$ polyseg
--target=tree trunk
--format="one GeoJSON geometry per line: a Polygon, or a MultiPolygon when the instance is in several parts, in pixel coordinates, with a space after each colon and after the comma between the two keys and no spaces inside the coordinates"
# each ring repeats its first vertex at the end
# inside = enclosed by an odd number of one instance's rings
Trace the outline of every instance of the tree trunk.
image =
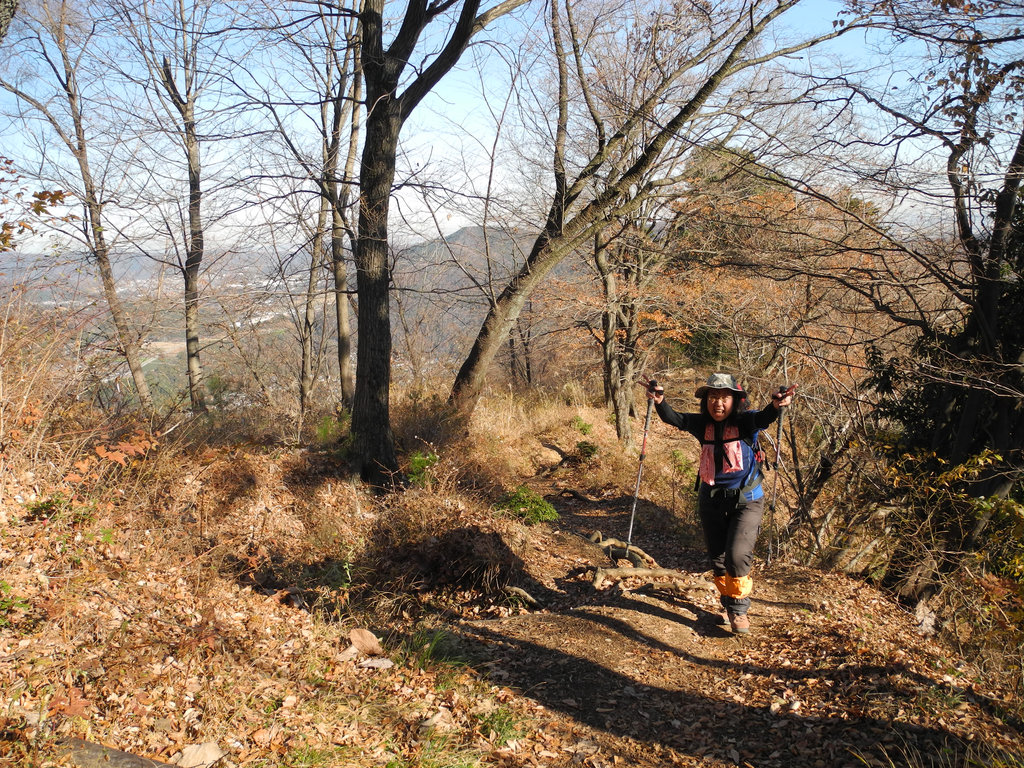
{"type": "Polygon", "coordinates": [[[345,259],[345,240],[346,234],[354,247],[355,238],[347,219],[361,130],[361,111],[356,107],[363,98],[362,80],[359,74],[361,65],[360,46],[355,40],[358,22],[354,19],[347,39],[354,41],[349,44],[345,62],[351,56],[351,72],[343,68],[332,104],[330,127],[330,139],[326,156],[324,186],[332,205],[331,265],[334,284],[334,297],[340,396],[343,408],[351,409],[354,400],[355,378],[352,362],[352,337],[348,275],[345,259]],[[340,179],[338,175],[342,126],[347,116],[349,126],[348,141],[344,165],[340,179]],[[345,82],[351,82],[350,88],[345,88],[345,82]]]}
{"type": "Polygon", "coordinates": [[[316,313],[317,283],[323,261],[324,244],[327,227],[328,216],[332,208],[329,200],[321,195],[316,227],[311,243],[311,250],[302,312],[299,318],[299,330],[301,353],[299,385],[299,431],[301,431],[310,402],[311,394],[314,384],[314,366],[316,354],[313,341],[316,313]]]}
{"type": "MultiPolygon", "coordinates": [[[[114,325],[118,343],[128,365],[143,412],[149,417],[156,409],[143,371],[140,340],[118,295],[104,232],[103,205],[92,174],[88,157],[89,144],[83,115],[74,62],[67,47],[67,39],[61,27],[53,33],[63,70],[62,75],[58,77],[59,87],[63,94],[68,115],[72,121],[73,136],[66,133],[52,112],[44,105],[29,99],[55,129],[69,151],[76,160],[82,184],[82,202],[85,208],[86,221],[84,231],[90,250],[90,255],[99,270],[102,287],[114,325]]],[[[13,14],[14,4],[10,4],[10,13],[13,14]]]]}
{"type": "Polygon", "coordinates": [[[185,323],[187,364],[190,399],[192,410],[198,414],[207,411],[202,367],[200,358],[199,277],[205,249],[205,232],[202,217],[202,202],[200,144],[194,117],[194,104],[190,101],[185,115],[184,136],[188,167],[189,198],[188,217],[188,246],[184,273],[185,289],[185,323]]]}
{"type": "Polygon", "coordinates": [[[100,274],[104,295],[109,308],[119,344],[129,368],[143,412],[149,415],[154,414],[155,406],[144,373],[141,359],[139,338],[132,328],[130,321],[118,294],[107,247],[101,231],[99,205],[94,204],[90,213],[90,226],[94,229],[93,250],[92,255],[100,274]],[[95,230],[99,225],[100,231],[95,230]]]}
{"type": "Polygon", "coordinates": [[[198,261],[189,256],[183,273],[184,281],[184,312],[186,347],[186,363],[191,407],[194,413],[202,413],[207,410],[202,368],[200,360],[199,309],[199,269],[201,256],[198,261]]]}
{"type": "Polygon", "coordinates": [[[354,397],[355,379],[351,358],[351,330],[349,304],[348,274],[345,259],[343,219],[335,206],[333,213],[333,226],[331,242],[331,262],[334,287],[334,302],[337,333],[337,353],[341,401],[344,408],[351,408],[354,397]]]}
{"type": "Polygon", "coordinates": [[[77,108],[79,102],[75,79],[68,77],[65,84],[77,141],[76,155],[83,184],[84,200],[88,219],[86,234],[90,244],[92,257],[98,268],[104,293],[122,352],[129,368],[143,412],[151,416],[156,410],[145,376],[141,359],[141,345],[117,292],[109,252],[104,233],[102,208],[90,169],[86,150],[87,144],[83,118],[77,108]]]}
{"type": "Polygon", "coordinates": [[[524,384],[528,387],[533,386],[533,377],[532,373],[533,369],[531,358],[532,354],[532,327],[528,319],[525,323],[521,317],[517,323],[517,334],[519,338],[520,359],[519,370],[524,384]]]}
{"type": "Polygon", "coordinates": [[[118,342],[129,368],[142,409],[148,415],[154,412],[154,404],[144,374],[141,360],[139,339],[132,328],[126,311],[117,293],[115,280],[103,231],[101,206],[93,199],[87,203],[88,228],[87,232],[91,243],[91,255],[100,275],[101,283],[115,329],[118,342]]]}
{"type": "Polygon", "coordinates": [[[191,407],[194,412],[201,413],[207,411],[202,367],[200,359],[199,277],[204,254],[204,232],[201,217],[201,199],[198,142],[189,148],[189,241],[183,274],[184,282],[184,311],[188,381],[191,407]]]}
{"type": "Polygon", "coordinates": [[[594,262],[602,283],[605,304],[602,313],[602,351],[605,395],[607,403],[612,408],[615,418],[617,438],[625,445],[633,445],[633,435],[631,415],[633,403],[630,389],[631,383],[626,383],[626,377],[632,378],[632,369],[628,373],[621,368],[623,360],[618,348],[619,316],[620,300],[616,275],[608,259],[608,246],[598,235],[595,239],[594,262]]]}
{"type": "Polygon", "coordinates": [[[0,41],[6,34],[7,30],[17,8],[18,0],[0,0],[0,41]]]}
{"type": "MultiPolygon", "coordinates": [[[[785,540],[791,539],[805,522],[815,542],[816,553],[821,552],[825,543],[822,539],[822,534],[827,532],[824,525],[818,525],[814,518],[815,504],[834,474],[838,463],[849,451],[857,433],[853,431],[854,424],[851,418],[840,426],[827,441],[821,441],[817,447],[817,456],[807,472],[802,469],[806,462],[798,453],[799,446],[791,422],[788,437],[796,497],[796,512],[787,523],[785,531],[785,540]]],[[[773,469],[781,472],[777,455],[773,469]]],[[[776,453],[781,452],[781,444],[775,444],[776,453]]],[[[780,442],[782,436],[777,434],[776,443],[780,442]]],[[[773,487],[778,483],[779,477],[773,480],[773,487]]]]}
{"type": "Polygon", "coordinates": [[[388,218],[391,190],[395,172],[397,146],[400,122],[386,102],[376,104],[367,117],[365,142],[361,163],[361,191],[359,209],[359,235],[355,252],[358,299],[357,315],[358,321],[357,369],[352,418],[353,450],[360,463],[360,475],[373,483],[388,480],[398,468],[389,413],[389,400],[392,342],[390,323],[390,299],[391,271],[388,256],[388,218]]]}
{"type": "Polygon", "coordinates": [[[519,272],[499,295],[490,309],[469,353],[456,377],[449,401],[463,420],[468,420],[482,392],[487,371],[501,347],[505,344],[524,305],[532,292],[561,260],[563,255],[548,248],[548,242],[543,237],[538,239],[530,256],[519,272]]]}
{"type": "Polygon", "coordinates": [[[202,196],[201,182],[202,174],[200,141],[195,120],[195,93],[191,90],[190,77],[186,71],[186,89],[183,93],[178,89],[169,58],[164,57],[159,72],[165,90],[181,118],[181,134],[188,170],[188,187],[189,191],[186,260],[183,270],[184,292],[184,311],[186,350],[186,365],[191,408],[195,413],[204,413],[207,409],[200,356],[199,309],[199,277],[205,250],[205,232],[202,217],[202,196]]]}
{"type": "Polygon", "coordinates": [[[388,214],[401,126],[421,101],[458,62],[472,37],[490,22],[524,4],[527,0],[504,0],[477,17],[481,0],[464,0],[442,49],[422,68],[401,95],[397,95],[399,83],[425,28],[443,13],[449,12],[456,3],[428,3],[424,0],[409,0],[403,20],[389,47],[384,48],[384,0],[366,0],[359,14],[362,66],[368,110],[360,174],[359,228],[355,253],[358,305],[357,375],[352,418],[353,448],[363,477],[372,481],[388,480],[397,469],[388,405],[392,342],[389,313],[390,268],[388,258],[388,214]]]}

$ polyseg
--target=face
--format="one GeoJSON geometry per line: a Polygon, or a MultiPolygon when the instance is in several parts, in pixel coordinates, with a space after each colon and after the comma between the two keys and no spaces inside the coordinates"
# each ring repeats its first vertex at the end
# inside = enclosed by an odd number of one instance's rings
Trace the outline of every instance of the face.
{"type": "Polygon", "coordinates": [[[710,390],[707,396],[707,409],[712,419],[718,422],[725,420],[733,410],[734,398],[731,392],[723,390],[710,390]]]}

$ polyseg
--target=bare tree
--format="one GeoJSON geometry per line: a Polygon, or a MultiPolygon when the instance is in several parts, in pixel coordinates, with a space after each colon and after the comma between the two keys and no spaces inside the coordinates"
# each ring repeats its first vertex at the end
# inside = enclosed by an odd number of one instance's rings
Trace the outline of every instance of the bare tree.
{"type": "Polygon", "coordinates": [[[141,67],[133,67],[134,61],[122,62],[122,72],[142,87],[147,99],[156,100],[149,105],[150,116],[136,115],[138,121],[151,122],[154,133],[169,137],[182,157],[186,198],[184,209],[174,197],[180,183],[157,170],[163,164],[159,157],[146,157],[151,167],[141,170],[148,181],[158,180],[158,187],[169,187],[172,195],[164,229],[170,240],[183,243],[183,254],[175,261],[183,280],[186,368],[191,408],[198,413],[206,409],[200,342],[200,280],[207,251],[207,231],[211,217],[206,193],[212,181],[203,161],[204,148],[216,134],[226,135],[224,115],[229,106],[219,91],[235,61],[245,52],[222,31],[233,24],[234,13],[242,10],[238,5],[225,16],[223,5],[206,0],[155,3],[150,1],[116,0],[112,5],[122,25],[122,32],[141,67]]]}
{"type": "Polygon", "coordinates": [[[456,64],[472,38],[481,32],[489,23],[523,5],[527,0],[504,0],[481,12],[481,0],[411,0],[393,40],[385,46],[385,0],[367,0],[359,13],[367,113],[360,169],[359,225],[355,257],[357,273],[358,318],[357,376],[353,408],[353,448],[365,477],[383,481],[397,466],[389,409],[392,343],[389,303],[391,283],[391,269],[388,251],[388,218],[401,128],[422,100],[456,64]],[[448,12],[457,13],[440,51],[415,67],[416,74],[409,79],[408,71],[426,30],[446,20],[448,12]]]}
{"type": "Polygon", "coordinates": [[[605,399],[615,416],[617,437],[625,444],[633,443],[632,418],[635,414],[634,392],[642,374],[645,351],[644,338],[661,330],[656,322],[644,319],[657,314],[657,306],[650,286],[657,278],[660,268],[668,258],[667,244],[672,223],[659,220],[657,216],[647,215],[621,229],[610,227],[595,236],[593,263],[602,287],[603,302],[598,340],[601,345],[605,399]]]}
{"type": "MultiPolygon", "coordinates": [[[[356,11],[318,5],[316,13],[296,19],[292,9],[269,4],[266,9],[265,34],[273,52],[273,60],[260,63],[242,88],[249,98],[267,112],[285,151],[286,159],[276,159],[284,168],[263,170],[294,177],[296,164],[320,201],[311,243],[310,285],[314,274],[327,262],[332,276],[341,405],[350,408],[354,392],[354,374],[351,361],[351,336],[347,258],[355,238],[355,227],[352,220],[354,172],[361,127],[361,80],[359,76],[359,50],[356,11]],[[309,132],[318,139],[314,147],[306,141],[309,132]],[[277,79],[268,84],[266,73],[275,71],[277,79]]],[[[304,353],[300,378],[300,411],[306,410],[312,385],[312,362],[304,353]]],[[[310,351],[311,324],[306,323],[301,342],[304,351],[310,351]]],[[[295,194],[309,194],[309,187],[299,187],[295,194]]],[[[307,305],[316,300],[314,295],[307,296],[307,305]]],[[[312,316],[308,306],[305,315],[312,316]]]]}
{"type": "MultiPolygon", "coordinates": [[[[560,41],[567,13],[557,2],[552,4],[551,26],[558,86],[551,167],[553,186],[545,222],[521,270],[505,288],[482,325],[474,345],[457,376],[449,399],[464,418],[471,413],[480,395],[489,366],[511,330],[528,296],[562,259],[593,238],[613,218],[631,214],[646,200],[680,181],[669,170],[664,178],[657,175],[658,166],[686,151],[695,139],[692,128],[706,119],[712,108],[726,108],[728,86],[745,73],[841,33],[843,29],[762,51],[759,44],[777,18],[797,5],[799,0],[786,1],[720,5],[711,10],[693,8],[689,14],[677,5],[636,15],[650,30],[645,46],[656,48],[661,58],[654,70],[660,76],[648,83],[640,99],[630,104],[615,120],[593,119],[588,145],[573,146],[576,156],[569,154],[569,140],[575,138],[570,120],[576,91],[569,78],[574,71],[601,81],[603,71],[575,63],[580,55],[560,41]],[[646,122],[651,128],[638,146],[631,145],[639,134],[636,127],[646,122]]],[[[608,13],[618,24],[630,14],[608,13]]]]}
{"type": "Polygon", "coordinates": [[[94,152],[97,132],[91,112],[101,109],[96,97],[104,92],[95,73],[85,70],[103,60],[104,51],[99,48],[102,19],[93,17],[90,10],[67,0],[42,0],[29,9],[22,9],[15,24],[16,38],[5,57],[10,74],[0,77],[0,86],[15,96],[24,109],[18,116],[26,126],[41,125],[47,133],[39,139],[45,174],[70,191],[80,200],[83,210],[79,235],[88,250],[90,260],[99,273],[103,291],[115,329],[118,346],[128,365],[142,409],[149,414],[154,411],[154,403],[142,368],[141,337],[117,292],[106,212],[112,190],[109,185],[123,182],[104,161],[108,154],[94,152]],[[100,154],[100,174],[93,172],[93,154],[100,154]],[[58,148],[67,153],[58,158],[58,148]],[[91,92],[83,88],[83,82],[90,86],[91,92]],[[28,68],[19,71],[18,64],[28,68]]]}

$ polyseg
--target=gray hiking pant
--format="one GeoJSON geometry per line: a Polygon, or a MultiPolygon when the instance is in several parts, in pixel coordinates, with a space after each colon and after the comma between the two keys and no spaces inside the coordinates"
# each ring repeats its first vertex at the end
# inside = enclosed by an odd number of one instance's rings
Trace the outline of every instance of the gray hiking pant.
{"type": "Polygon", "coordinates": [[[721,596],[721,603],[726,610],[734,614],[746,614],[750,606],[749,589],[753,586],[749,576],[753,559],[753,554],[764,510],[764,497],[751,501],[744,500],[741,493],[701,484],[698,499],[698,510],[704,534],[708,556],[721,596]]]}

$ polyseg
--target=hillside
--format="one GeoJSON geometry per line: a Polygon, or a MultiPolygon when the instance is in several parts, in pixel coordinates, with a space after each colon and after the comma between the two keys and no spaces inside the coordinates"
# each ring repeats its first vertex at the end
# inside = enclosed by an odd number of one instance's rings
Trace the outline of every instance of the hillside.
{"type": "Polygon", "coordinates": [[[572,455],[573,431],[552,421],[540,435],[504,448],[465,444],[435,465],[423,486],[376,495],[351,480],[330,452],[237,446],[195,449],[158,447],[128,465],[111,492],[80,499],[41,493],[29,472],[13,475],[1,509],[0,756],[10,765],[101,765],[75,739],[178,765],[265,766],[724,766],[787,767],[1024,765],[1019,693],[994,688],[970,661],[920,633],[914,619],[880,592],[849,577],[815,571],[786,561],[758,562],[752,635],[735,638],[714,622],[717,601],[683,506],[662,502],[664,475],[652,457],[649,494],[641,494],[634,542],[679,580],[623,579],[595,588],[594,569],[614,565],[589,535],[625,538],[631,503],[630,457],[617,457],[600,428],[598,457],[589,463],[572,455]],[[508,482],[526,484],[557,507],[559,520],[530,525],[490,507],[496,496],[479,482],[481,468],[501,455],[508,482]]]}

